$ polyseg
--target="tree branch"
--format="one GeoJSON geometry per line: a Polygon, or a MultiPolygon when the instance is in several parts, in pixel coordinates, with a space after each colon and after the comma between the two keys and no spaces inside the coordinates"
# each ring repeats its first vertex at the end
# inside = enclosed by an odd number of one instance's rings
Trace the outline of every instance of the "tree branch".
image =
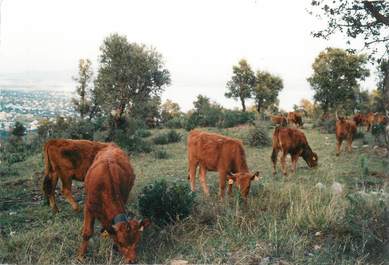
{"type": "Polygon", "coordinates": [[[365,9],[367,9],[376,20],[386,25],[387,26],[389,26],[389,17],[387,17],[381,14],[372,3],[373,2],[367,1],[363,1],[363,2],[365,9]]]}

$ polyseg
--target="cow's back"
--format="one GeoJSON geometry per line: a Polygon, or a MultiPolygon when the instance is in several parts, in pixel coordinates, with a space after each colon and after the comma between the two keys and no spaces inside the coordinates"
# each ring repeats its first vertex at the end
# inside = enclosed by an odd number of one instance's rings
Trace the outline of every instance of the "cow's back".
{"type": "Polygon", "coordinates": [[[306,145],[308,144],[307,141],[305,134],[299,130],[295,128],[276,128],[273,134],[273,148],[278,149],[280,149],[286,151],[293,151],[294,149],[298,149],[302,148],[306,145]]]}
{"type": "Polygon", "coordinates": [[[127,202],[129,193],[134,185],[135,177],[134,171],[130,163],[128,156],[118,147],[113,144],[105,148],[96,155],[96,157],[88,171],[85,178],[85,190],[87,195],[86,202],[89,207],[97,208],[104,204],[104,200],[117,199],[118,195],[120,198],[123,203],[127,202]]]}
{"type": "Polygon", "coordinates": [[[47,142],[44,147],[45,163],[47,163],[46,168],[50,167],[46,170],[52,171],[56,171],[60,174],[72,174],[72,177],[78,180],[83,181],[86,173],[95,158],[97,153],[109,145],[105,143],[83,140],[54,139],[47,142]]]}

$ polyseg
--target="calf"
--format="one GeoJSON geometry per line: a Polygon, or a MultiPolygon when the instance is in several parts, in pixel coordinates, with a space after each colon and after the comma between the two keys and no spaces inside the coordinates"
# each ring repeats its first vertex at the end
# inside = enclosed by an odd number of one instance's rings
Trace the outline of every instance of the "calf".
{"type": "Polygon", "coordinates": [[[282,154],[281,161],[281,167],[282,171],[285,176],[287,175],[286,166],[286,157],[289,153],[291,155],[292,165],[292,170],[295,174],[298,158],[301,156],[305,160],[309,167],[313,167],[317,166],[318,162],[318,158],[317,154],[312,151],[303,132],[295,128],[276,128],[273,134],[272,143],[273,148],[272,152],[271,159],[273,163],[273,174],[276,174],[276,167],[278,154],[281,150],[282,154]]]}
{"type": "Polygon", "coordinates": [[[271,118],[272,123],[277,126],[286,127],[288,122],[285,116],[281,115],[272,115],[271,118]]]}
{"type": "Polygon", "coordinates": [[[75,211],[79,211],[79,206],[72,195],[71,190],[73,179],[80,181],[84,181],[85,176],[97,153],[109,145],[105,143],[82,140],[56,139],[47,141],[44,147],[45,176],[43,183],[43,190],[46,197],[49,201],[50,206],[54,212],[58,212],[58,208],[55,199],[55,189],[59,178],[62,183],[62,193],[75,211]]]}
{"type": "MultiPolygon", "coordinates": [[[[209,191],[206,181],[206,175],[207,171],[217,171],[219,174],[219,195],[222,200],[224,197],[226,180],[234,181],[240,190],[242,197],[246,200],[249,193],[251,181],[258,177],[260,172],[250,173],[246,161],[245,152],[242,143],[238,140],[221,135],[197,130],[192,130],[188,136],[188,154],[189,174],[188,178],[190,181],[192,191],[195,191],[195,178],[198,165],[200,168],[199,176],[201,185],[204,192],[208,197],[209,191]]],[[[232,191],[229,187],[229,193],[232,191]]]]}
{"type": "Polygon", "coordinates": [[[337,140],[336,147],[336,156],[339,156],[342,143],[345,140],[347,140],[348,146],[348,151],[351,152],[352,150],[352,143],[355,132],[356,134],[357,128],[356,123],[352,120],[348,120],[343,117],[338,117],[337,113],[336,115],[336,120],[337,118],[336,125],[336,142],[337,140]]]}
{"type": "Polygon", "coordinates": [[[289,112],[287,118],[288,124],[294,124],[298,127],[301,128],[303,125],[301,114],[297,112],[289,112]]]}
{"type": "Polygon", "coordinates": [[[112,143],[110,146],[98,153],[85,178],[85,192],[84,219],[82,233],[83,240],[79,250],[78,259],[82,261],[87,251],[89,239],[93,236],[95,218],[100,222],[104,230],[108,232],[118,248],[119,252],[123,255],[126,263],[132,263],[136,262],[136,251],[137,245],[140,240],[143,229],[150,225],[150,221],[147,219],[140,221],[131,219],[131,216],[127,215],[125,206],[130,192],[133,186],[135,179],[135,175],[127,156],[122,150],[112,143]]]}

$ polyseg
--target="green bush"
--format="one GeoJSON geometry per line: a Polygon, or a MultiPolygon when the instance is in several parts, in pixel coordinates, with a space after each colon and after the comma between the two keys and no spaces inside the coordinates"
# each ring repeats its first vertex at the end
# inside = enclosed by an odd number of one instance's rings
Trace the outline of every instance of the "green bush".
{"type": "Polygon", "coordinates": [[[145,129],[140,129],[136,131],[135,134],[140,137],[142,138],[146,138],[150,136],[151,136],[151,132],[149,130],[145,129]]]}
{"type": "Polygon", "coordinates": [[[131,135],[125,131],[118,129],[115,131],[114,142],[116,143],[121,147],[131,152],[136,153],[148,153],[152,151],[152,149],[151,144],[135,134],[131,135]]]}
{"type": "Polygon", "coordinates": [[[326,133],[335,133],[336,129],[336,120],[334,119],[327,119],[323,120],[321,119],[317,119],[313,127],[316,128],[320,128],[321,130],[322,131],[326,133]]]}
{"type": "Polygon", "coordinates": [[[266,124],[262,122],[258,121],[256,122],[255,122],[254,126],[249,129],[247,140],[250,146],[260,147],[269,146],[271,143],[271,139],[268,133],[268,130],[266,124]]]}
{"type": "Polygon", "coordinates": [[[219,120],[218,124],[217,124],[219,128],[230,128],[238,125],[250,123],[254,121],[255,117],[255,113],[253,112],[245,112],[233,110],[224,110],[223,114],[221,116],[221,120],[219,120]]]}
{"type": "Polygon", "coordinates": [[[138,198],[138,202],[139,210],[142,216],[150,218],[152,221],[158,225],[166,225],[187,217],[192,211],[195,201],[195,193],[191,192],[187,183],[173,182],[169,183],[164,180],[160,180],[146,186],[142,190],[138,198]]]}
{"type": "Polygon", "coordinates": [[[165,145],[171,143],[175,143],[181,141],[182,137],[182,135],[173,130],[171,130],[166,133],[162,133],[154,137],[152,141],[153,141],[154,144],[161,145],[165,145]]]}
{"type": "Polygon", "coordinates": [[[358,131],[354,134],[353,139],[364,139],[365,135],[362,131],[358,131]]]}
{"type": "Polygon", "coordinates": [[[183,116],[185,115],[179,117],[175,117],[169,120],[165,123],[165,125],[167,128],[176,129],[185,128],[186,124],[187,124],[188,120],[187,116],[183,116]]]}
{"type": "Polygon", "coordinates": [[[157,159],[168,159],[169,157],[169,155],[166,150],[161,149],[159,150],[155,150],[154,153],[154,157],[157,159]]]}
{"type": "Polygon", "coordinates": [[[371,192],[367,193],[363,192],[348,194],[349,207],[346,210],[344,221],[344,229],[343,233],[351,239],[349,250],[355,254],[360,253],[378,254],[382,253],[383,249],[388,242],[389,238],[389,209],[388,205],[389,203],[388,194],[383,192],[371,192]]]}

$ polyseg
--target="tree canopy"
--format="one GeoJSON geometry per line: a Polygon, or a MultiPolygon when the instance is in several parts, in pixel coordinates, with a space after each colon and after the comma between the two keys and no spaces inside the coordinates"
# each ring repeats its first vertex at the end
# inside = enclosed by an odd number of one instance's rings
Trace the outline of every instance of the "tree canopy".
{"type": "Polygon", "coordinates": [[[347,111],[352,112],[355,104],[356,96],[360,91],[359,86],[359,82],[369,76],[369,71],[366,67],[367,59],[366,55],[357,55],[338,48],[327,48],[318,55],[312,66],[314,73],[307,79],[315,93],[314,96],[315,101],[320,104],[321,108],[326,112],[332,109],[335,109],[342,106],[347,111]]]}
{"type": "Polygon", "coordinates": [[[95,88],[97,101],[106,115],[112,115],[115,120],[116,126],[125,113],[130,113],[137,109],[141,109],[141,105],[145,104],[155,96],[159,96],[164,89],[165,86],[170,84],[170,73],[164,66],[162,56],[156,50],[137,43],[129,43],[126,37],[117,34],[113,34],[105,38],[100,49],[100,63],[98,71],[98,75],[95,84],[95,88]]]}
{"type": "Polygon", "coordinates": [[[79,59],[79,69],[78,76],[72,79],[78,83],[76,90],[77,95],[78,94],[79,98],[72,98],[72,102],[76,111],[80,114],[81,120],[86,115],[92,111],[92,87],[93,75],[92,64],[89,59],[79,59]]]}
{"type": "Polygon", "coordinates": [[[281,78],[277,76],[273,75],[268,72],[264,71],[257,71],[255,78],[255,85],[252,91],[253,97],[255,101],[257,111],[259,112],[263,109],[267,108],[276,102],[279,93],[283,87],[283,82],[281,78]]]}
{"type": "Polygon", "coordinates": [[[255,76],[253,71],[248,63],[245,59],[241,59],[237,65],[233,66],[233,74],[231,80],[227,82],[226,86],[228,90],[224,95],[228,98],[240,99],[242,106],[242,111],[245,112],[246,108],[245,100],[251,97],[251,91],[253,90],[255,83],[255,76]]]}

